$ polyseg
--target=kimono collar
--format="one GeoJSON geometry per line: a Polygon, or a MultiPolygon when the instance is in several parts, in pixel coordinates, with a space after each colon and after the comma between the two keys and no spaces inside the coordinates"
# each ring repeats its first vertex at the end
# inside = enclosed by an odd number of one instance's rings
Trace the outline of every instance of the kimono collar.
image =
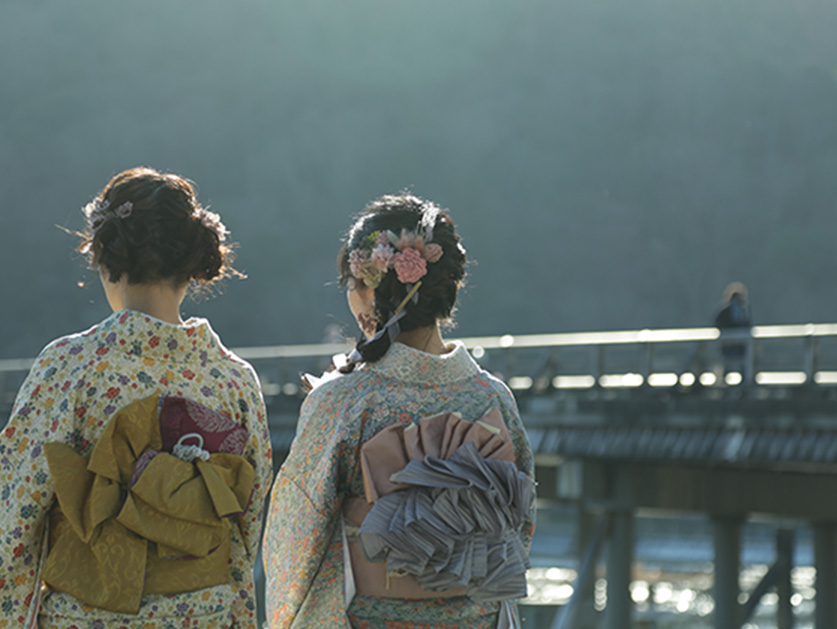
{"type": "Polygon", "coordinates": [[[227,352],[206,319],[194,317],[190,318],[182,325],[172,324],[138,311],[124,309],[115,312],[90,331],[96,335],[100,344],[104,346],[122,347],[128,353],[145,356],[152,356],[184,351],[215,352],[227,352]]]}
{"type": "Polygon", "coordinates": [[[443,355],[429,354],[397,342],[392,344],[383,358],[376,362],[364,365],[364,370],[372,371],[384,377],[400,380],[412,384],[441,385],[466,380],[480,373],[481,369],[460,340],[448,344],[453,346],[453,350],[443,355]]]}

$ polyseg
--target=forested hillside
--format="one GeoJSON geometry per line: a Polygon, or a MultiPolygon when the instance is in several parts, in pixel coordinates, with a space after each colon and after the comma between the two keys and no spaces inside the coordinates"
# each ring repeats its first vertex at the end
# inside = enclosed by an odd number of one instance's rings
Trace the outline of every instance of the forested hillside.
{"type": "Polygon", "coordinates": [[[84,270],[71,238],[55,227],[81,228],[80,209],[115,172],[139,164],[174,171],[196,180],[203,201],[222,214],[239,246],[237,266],[250,278],[227,283],[223,295],[187,306],[187,313],[209,316],[227,345],[317,342],[330,322],[342,323],[354,335],[343,296],[333,282],[335,255],[350,216],[379,194],[407,188],[450,208],[473,260],[455,335],[706,325],[724,286],[732,279],[747,282],[757,323],[837,321],[837,255],[837,4],[828,0],[520,0],[352,0],[284,1],[154,0],[132,3],[97,0],[4,0],[0,5],[0,254],[2,299],[0,357],[31,356],[56,335],[85,328],[108,313],[95,273],[84,270]]]}

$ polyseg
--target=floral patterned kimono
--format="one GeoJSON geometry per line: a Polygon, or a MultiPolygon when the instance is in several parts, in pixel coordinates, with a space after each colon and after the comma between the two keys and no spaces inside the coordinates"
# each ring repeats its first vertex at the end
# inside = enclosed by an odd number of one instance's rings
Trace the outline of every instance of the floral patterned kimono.
{"type": "Polygon", "coordinates": [[[140,628],[147,629],[257,627],[253,565],[259,542],[264,498],[271,480],[271,451],[265,409],[257,377],[251,366],[227,350],[206,321],[194,317],[181,326],[169,324],[135,311],[121,310],[85,332],[60,338],[41,351],[19,393],[10,419],[0,438],[0,627],[23,627],[40,598],[40,610],[35,624],[42,628],[140,628]],[[246,428],[246,441],[238,447],[246,467],[254,472],[249,506],[223,523],[229,549],[229,571],[210,587],[174,594],[147,594],[138,598],[138,614],[104,610],[85,603],[64,592],[40,587],[48,517],[54,508],[57,484],[47,460],[50,449],[62,448],[67,457],[91,454],[113,417],[142,399],[156,405],[155,399],[181,398],[197,403],[229,424],[246,428]]]}
{"type": "MultiPolygon", "coordinates": [[[[511,437],[516,467],[531,479],[535,477],[531,449],[512,394],[504,384],[480,368],[460,342],[447,355],[431,355],[395,342],[380,361],[365,365],[353,373],[323,382],[311,392],[301,408],[296,438],[273,487],[263,545],[266,580],[267,623],[269,627],[378,628],[424,627],[438,629],[466,627],[497,627],[501,605],[496,601],[478,602],[464,596],[412,599],[352,594],[353,571],[347,569],[345,506],[365,494],[361,468],[361,447],[384,428],[396,424],[408,426],[423,418],[452,412],[473,423],[492,409],[498,409],[511,437]]],[[[522,544],[528,550],[534,529],[534,500],[521,527],[522,544]]]]}

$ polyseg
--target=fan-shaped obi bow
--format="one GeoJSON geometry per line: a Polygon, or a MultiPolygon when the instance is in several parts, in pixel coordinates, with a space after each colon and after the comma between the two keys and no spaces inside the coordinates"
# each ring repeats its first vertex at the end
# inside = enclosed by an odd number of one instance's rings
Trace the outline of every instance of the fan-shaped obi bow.
{"type": "Polygon", "coordinates": [[[526,596],[525,570],[530,564],[520,533],[534,496],[534,481],[516,467],[511,439],[499,410],[493,409],[478,421],[470,423],[454,413],[441,414],[408,426],[392,425],[379,432],[361,448],[361,460],[366,498],[373,506],[364,517],[357,536],[365,559],[370,562],[386,562],[387,575],[413,575],[421,589],[436,591],[464,588],[467,595],[476,600],[504,600],[526,596]]]}
{"type": "Polygon", "coordinates": [[[179,593],[225,583],[229,581],[230,516],[240,515],[247,509],[254,482],[254,467],[241,455],[249,435],[248,430],[221,414],[188,399],[152,396],[128,405],[111,418],[89,456],[81,456],[65,443],[51,443],[44,446],[58,501],[50,516],[50,545],[42,579],[54,589],[68,593],[92,606],[117,612],[137,613],[144,593],[179,593]]]}

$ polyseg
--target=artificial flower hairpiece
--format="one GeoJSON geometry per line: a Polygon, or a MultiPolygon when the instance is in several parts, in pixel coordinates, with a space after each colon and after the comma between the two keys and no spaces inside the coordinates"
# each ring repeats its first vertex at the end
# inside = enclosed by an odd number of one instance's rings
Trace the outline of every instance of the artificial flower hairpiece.
{"type": "Polygon", "coordinates": [[[407,293],[386,322],[373,336],[365,340],[344,359],[347,364],[363,362],[362,349],[387,335],[392,343],[400,332],[400,322],[407,314],[406,306],[410,302],[417,303],[419,296],[418,292],[422,284],[422,279],[427,273],[427,264],[439,262],[444,252],[442,246],[432,241],[434,227],[438,214],[438,208],[430,208],[424,212],[416,232],[402,229],[400,237],[390,230],[375,231],[366,238],[361,245],[349,253],[350,272],[355,279],[360,280],[373,289],[377,288],[385,275],[391,269],[395,269],[398,281],[406,285],[407,293]]]}
{"type": "Polygon", "coordinates": [[[389,230],[375,231],[366,238],[364,244],[349,253],[350,271],[353,277],[364,282],[366,286],[377,289],[388,270],[394,269],[400,282],[406,284],[414,284],[427,274],[427,263],[435,263],[443,256],[443,248],[437,243],[428,242],[432,239],[432,221],[428,227],[423,220],[421,234],[403,229],[400,236],[389,230]]]}

